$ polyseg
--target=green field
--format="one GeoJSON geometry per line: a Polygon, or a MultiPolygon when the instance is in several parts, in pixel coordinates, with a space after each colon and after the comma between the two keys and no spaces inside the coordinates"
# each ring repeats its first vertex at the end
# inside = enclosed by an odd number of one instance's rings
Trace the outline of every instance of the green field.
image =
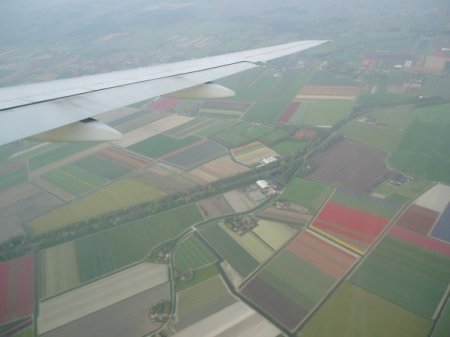
{"type": "Polygon", "coordinates": [[[258,225],[252,231],[260,238],[275,250],[277,250],[280,248],[290,239],[298,232],[294,229],[285,224],[266,220],[258,220],[258,225]]]}
{"type": "Polygon", "coordinates": [[[195,234],[194,234],[177,246],[174,261],[175,267],[178,273],[183,274],[190,270],[194,269],[198,269],[203,266],[217,261],[216,257],[200,238],[195,234]]]}
{"type": "Polygon", "coordinates": [[[209,119],[195,118],[195,119],[171,129],[164,133],[170,137],[179,138],[184,138],[192,134],[195,134],[216,125],[220,124],[222,122],[215,119],[209,119]]]}
{"type": "Polygon", "coordinates": [[[244,119],[251,122],[265,122],[274,123],[277,119],[280,114],[285,108],[288,102],[284,100],[272,100],[268,101],[259,101],[244,115],[244,119]]]}
{"type": "Polygon", "coordinates": [[[415,179],[399,186],[396,186],[389,182],[387,182],[377,187],[373,192],[380,194],[386,197],[386,201],[402,204],[414,199],[430,188],[432,186],[432,182],[419,178],[415,179]]]}
{"type": "Polygon", "coordinates": [[[237,301],[234,297],[231,296],[219,275],[206,280],[178,293],[177,302],[177,315],[180,321],[179,324],[186,326],[190,325],[201,319],[205,318],[237,301]]]}
{"type": "Polygon", "coordinates": [[[308,141],[285,140],[279,142],[270,148],[280,155],[284,157],[301,150],[308,144],[308,141]]]}
{"type": "Polygon", "coordinates": [[[188,288],[204,281],[210,278],[219,274],[219,271],[216,264],[211,264],[199,269],[194,271],[194,274],[192,279],[181,281],[178,277],[175,281],[175,292],[179,292],[188,288]]]}
{"type": "Polygon", "coordinates": [[[165,241],[175,238],[188,228],[203,219],[195,204],[192,204],[165,212],[118,227],[106,231],[106,236],[110,245],[114,268],[120,268],[143,259],[149,252],[159,244],[165,241]]]}
{"type": "Polygon", "coordinates": [[[269,263],[259,275],[259,277],[276,289],[286,297],[292,300],[306,310],[311,310],[326,293],[331,287],[335,283],[335,279],[302,259],[287,251],[283,251],[269,263]]]}
{"type": "Polygon", "coordinates": [[[209,243],[218,253],[225,260],[244,278],[249,275],[252,271],[258,267],[259,263],[234,240],[220,227],[217,225],[202,231],[201,234],[206,238],[209,243]]]}
{"type": "Polygon", "coordinates": [[[438,255],[432,252],[388,236],[379,245],[352,276],[350,281],[359,286],[383,297],[425,317],[431,318],[435,310],[446,290],[450,277],[450,258],[438,255]]]}
{"type": "Polygon", "coordinates": [[[274,130],[260,137],[259,136],[259,141],[263,143],[267,146],[271,146],[286,139],[290,136],[289,132],[283,129],[279,128],[275,128],[274,130]]]}
{"type": "MultiPolygon", "coordinates": [[[[105,178],[109,180],[114,180],[132,171],[132,168],[124,164],[96,155],[91,155],[76,162],[73,164],[84,170],[84,172],[77,171],[81,178],[88,180],[92,183],[94,178],[87,176],[85,172],[87,172],[95,176],[105,178]]],[[[75,170],[74,167],[70,169],[75,170]]]]}
{"type": "Polygon", "coordinates": [[[316,71],[312,77],[308,82],[309,85],[332,86],[357,86],[358,84],[352,79],[343,77],[343,76],[333,71],[329,70],[319,70],[321,71],[316,71]]]}
{"type": "Polygon", "coordinates": [[[113,271],[112,262],[109,246],[106,239],[105,234],[103,232],[91,235],[75,240],[76,253],[77,257],[80,282],[83,283],[104,275],[105,274],[113,271]]]}
{"type": "Polygon", "coordinates": [[[213,136],[220,132],[229,128],[241,122],[236,120],[230,120],[226,119],[224,120],[219,120],[214,124],[203,130],[198,132],[197,134],[198,136],[208,138],[213,136]]]}
{"type": "Polygon", "coordinates": [[[390,202],[367,195],[349,191],[338,189],[333,194],[331,200],[348,207],[360,210],[389,219],[395,215],[399,209],[399,205],[391,203],[390,202]]]}
{"type": "Polygon", "coordinates": [[[373,337],[386,336],[393,337],[426,337],[431,326],[432,322],[397,305],[349,283],[345,282],[337,289],[330,299],[326,301],[299,332],[297,337],[362,337],[360,336],[373,337]]]}
{"type": "Polygon", "coordinates": [[[248,122],[245,121],[230,127],[223,131],[213,136],[213,139],[228,148],[236,147],[242,145],[246,144],[258,139],[263,136],[271,133],[272,128],[267,126],[248,122]]]}
{"type": "Polygon", "coordinates": [[[332,191],[332,188],[324,184],[317,182],[309,180],[298,178],[294,178],[288,186],[280,198],[281,200],[285,200],[293,202],[301,205],[308,208],[312,213],[317,212],[328,197],[332,191]]]}
{"type": "Polygon", "coordinates": [[[450,183],[450,115],[448,112],[450,108],[450,104],[417,109],[419,115],[407,130],[397,149],[389,159],[389,163],[396,168],[400,170],[424,177],[424,178],[445,183],[450,183]]]}
{"type": "Polygon", "coordinates": [[[41,233],[61,228],[71,223],[77,222],[115,210],[150,201],[159,198],[163,193],[145,184],[133,179],[127,179],[111,184],[96,191],[73,202],[52,211],[32,220],[28,225],[34,233],[41,233]]]}
{"type": "Polygon", "coordinates": [[[79,196],[105,184],[109,180],[106,178],[100,177],[88,172],[81,168],[77,166],[73,165],[68,165],[58,169],[54,170],[44,174],[41,177],[49,182],[70,193],[76,196],[79,196]]]}
{"type": "Polygon", "coordinates": [[[300,125],[330,127],[332,126],[349,115],[354,104],[353,100],[334,100],[325,99],[321,100],[303,100],[301,106],[289,121],[289,124],[300,125]]]}
{"type": "Polygon", "coordinates": [[[448,334],[450,330],[450,299],[447,299],[447,301],[441,313],[431,337],[448,337],[448,334]]]}
{"type": "Polygon", "coordinates": [[[399,106],[401,107],[392,108],[378,111],[367,116],[373,117],[376,121],[376,124],[365,123],[354,120],[347,124],[340,132],[347,137],[367,144],[384,151],[391,152],[395,150],[400,142],[406,130],[417,114],[410,106],[399,106]]]}
{"type": "Polygon", "coordinates": [[[190,145],[200,140],[201,139],[195,136],[190,136],[180,139],[173,138],[163,134],[159,134],[131,146],[130,148],[131,150],[149,157],[156,158],[169,153],[180,148],[190,145]]]}
{"type": "Polygon", "coordinates": [[[28,177],[26,166],[22,168],[16,169],[9,171],[11,172],[4,173],[0,175],[0,191],[13,187],[16,185],[26,181],[28,177]]]}
{"type": "Polygon", "coordinates": [[[30,158],[29,161],[30,170],[35,170],[46,165],[67,157],[74,154],[87,149],[97,144],[98,143],[73,143],[61,145],[55,148],[52,147],[49,151],[44,152],[30,158]]]}
{"type": "Polygon", "coordinates": [[[266,242],[262,240],[254,233],[250,231],[242,235],[238,235],[226,227],[226,225],[220,224],[221,228],[229,235],[255,259],[260,263],[264,263],[275,251],[266,242]]]}

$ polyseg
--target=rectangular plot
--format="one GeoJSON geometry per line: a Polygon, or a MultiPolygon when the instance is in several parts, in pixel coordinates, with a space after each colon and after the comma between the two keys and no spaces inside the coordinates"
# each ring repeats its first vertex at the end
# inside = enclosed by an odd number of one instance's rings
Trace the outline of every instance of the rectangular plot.
{"type": "Polygon", "coordinates": [[[216,225],[200,232],[201,235],[206,238],[210,245],[215,250],[244,278],[247,276],[260,264],[249,254],[220,227],[216,225]]]}
{"type": "Polygon", "coordinates": [[[241,293],[258,307],[284,326],[290,330],[294,329],[298,324],[301,319],[307,315],[307,311],[295,303],[289,298],[282,295],[279,291],[263,280],[255,276],[248,284],[247,283],[241,291],[241,293]]]}
{"type": "Polygon", "coordinates": [[[43,250],[40,254],[41,262],[41,268],[40,272],[41,280],[41,290],[40,292],[41,298],[47,298],[76,287],[80,284],[80,280],[78,266],[75,243],[72,241],[43,250]]]}
{"type": "Polygon", "coordinates": [[[282,223],[272,221],[262,220],[258,220],[258,225],[252,231],[265,242],[269,245],[275,250],[277,250],[282,247],[285,243],[297,233],[298,231],[282,223]]]}
{"type": "Polygon", "coordinates": [[[447,288],[450,277],[450,258],[439,255],[395,238],[388,236],[378,246],[351,277],[351,282],[358,285],[405,307],[425,317],[431,318],[435,310],[447,288]]]}
{"type": "Polygon", "coordinates": [[[163,158],[168,162],[181,167],[185,168],[190,169],[222,156],[227,153],[227,150],[223,147],[215,142],[210,140],[207,140],[180,152],[163,158]]]}
{"type": "Polygon", "coordinates": [[[414,204],[412,204],[397,220],[395,223],[395,226],[405,228],[419,234],[423,235],[427,235],[431,229],[433,225],[439,214],[433,211],[414,204]]]}
{"type": "Polygon", "coordinates": [[[194,143],[200,140],[197,136],[189,136],[185,138],[180,139],[176,139],[162,134],[159,134],[135,144],[130,147],[131,150],[149,157],[156,158],[166,154],[194,143]]]}
{"type": "Polygon", "coordinates": [[[350,254],[342,249],[336,247],[329,242],[327,242],[310,232],[304,231],[297,238],[290,242],[287,249],[298,256],[304,259],[316,267],[337,279],[343,276],[349,269],[357,259],[354,255],[350,254]]]}
{"type": "Polygon", "coordinates": [[[196,234],[194,234],[177,246],[174,261],[175,267],[177,271],[181,274],[183,274],[190,270],[194,270],[206,265],[217,261],[216,256],[212,252],[196,234]]]}
{"type": "Polygon", "coordinates": [[[450,245],[450,202],[447,206],[447,207],[443,213],[442,213],[431,234],[433,236],[437,238],[445,241],[449,243],[450,245]]]}
{"type": "Polygon", "coordinates": [[[102,232],[97,234],[86,236],[80,239],[75,240],[78,265],[80,280],[82,283],[86,282],[110,272],[113,270],[109,246],[106,240],[105,234],[102,232]]]}
{"type": "Polygon", "coordinates": [[[28,177],[28,175],[26,167],[19,167],[21,168],[16,168],[8,172],[1,172],[0,175],[0,191],[5,190],[21,183],[26,181],[28,177]]]}
{"type": "Polygon", "coordinates": [[[74,164],[91,173],[97,176],[105,178],[109,180],[113,180],[118,178],[130,172],[132,169],[131,167],[113,160],[97,155],[94,155],[87,157],[80,160],[75,163],[74,164]]]}
{"type": "Polygon", "coordinates": [[[332,188],[319,182],[298,178],[294,178],[290,183],[284,192],[281,197],[282,199],[294,202],[309,209],[313,213],[320,209],[321,206],[327,198],[331,192],[332,188]]]}
{"type": "Polygon", "coordinates": [[[298,337],[332,337],[364,336],[368,335],[375,336],[420,337],[426,336],[431,326],[431,321],[426,319],[376,295],[352,284],[348,282],[344,282],[337,290],[326,303],[325,302],[300,331],[298,337]]]}
{"type": "Polygon", "coordinates": [[[43,153],[36,156],[30,158],[29,162],[30,170],[35,170],[44,166],[74,154],[81,151],[90,148],[97,143],[73,143],[69,144],[61,145],[55,148],[43,153]]]}
{"type": "Polygon", "coordinates": [[[290,252],[285,250],[268,264],[264,269],[260,277],[271,285],[287,297],[291,299],[301,307],[308,311],[312,309],[323,297],[335,282],[335,279],[303,259],[298,257],[290,252]]]}
{"type": "Polygon", "coordinates": [[[438,254],[444,255],[450,257],[450,245],[446,243],[428,236],[421,235],[407,229],[400,227],[393,227],[389,232],[389,234],[395,237],[404,241],[423,248],[434,252],[438,254]]]}
{"type": "Polygon", "coordinates": [[[51,183],[55,185],[65,191],[75,196],[78,196],[85,193],[89,191],[95,187],[89,183],[78,179],[71,174],[61,169],[57,169],[42,175],[42,178],[51,183]]]}

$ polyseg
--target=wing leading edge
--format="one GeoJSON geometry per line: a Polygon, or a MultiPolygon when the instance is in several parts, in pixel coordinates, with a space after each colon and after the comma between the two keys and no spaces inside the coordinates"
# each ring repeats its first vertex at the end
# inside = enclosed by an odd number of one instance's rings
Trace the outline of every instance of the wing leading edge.
{"type": "Polygon", "coordinates": [[[89,119],[108,111],[150,98],[181,91],[190,88],[253,68],[265,62],[311,48],[328,41],[301,41],[275,46],[210,57],[174,63],[95,75],[16,86],[12,87],[0,88],[0,145],[6,144],[75,123],[89,119]]]}

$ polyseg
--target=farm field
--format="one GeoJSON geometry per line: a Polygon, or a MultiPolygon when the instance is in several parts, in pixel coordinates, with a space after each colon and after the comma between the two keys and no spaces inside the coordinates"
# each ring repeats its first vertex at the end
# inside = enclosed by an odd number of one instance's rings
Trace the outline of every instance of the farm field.
{"type": "Polygon", "coordinates": [[[40,252],[40,297],[43,299],[50,297],[76,287],[80,284],[80,276],[78,268],[77,256],[75,243],[73,240],[65,243],[45,249],[40,252]]]}
{"type": "Polygon", "coordinates": [[[210,138],[224,130],[225,130],[232,127],[237,124],[241,122],[240,121],[233,119],[211,119],[216,122],[215,123],[210,125],[206,128],[198,131],[196,131],[196,135],[200,137],[210,138]]]}
{"type": "Polygon", "coordinates": [[[133,179],[128,179],[119,181],[102,188],[95,192],[37,218],[34,219],[27,224],[33,233],[37,234],[61,228],[71,223],[77,222],[115,210],[146,202],[156,199],[164,194],[160,191],[133,179]]]}
{"type": "Polygon", "coordinates": [[[199,269],[195,270],[192,279],[182,280],[178,277],[175,281],[175,292],[179,292],[198,284],[208,279],[219,275],[219,271],[217,265],[218,264],[209,264],[199,269]]]}
{"type": "Polygon", "coordinates": [[[168,240],[176,238],[180,234],[194,224],[203,220],[201,215],[195,204],[191,204],[186,206],[181,207],[146,218],[108,230],[105,233],[110,246],[114,268],[120,268],[144,259],[149,252],[159,244],[168,240]]]}
{"type": "Polygon", "coordinates": [[[204,101],[202,105],[202,109],[213,110],[224,110],[241,112],[247,110],[251,105],[250,103],[244,102],[240,102],[225,100],[226,101],[212,100],[206,100],[208,101],[204,101]]]}
{"type": "Polygon", "coordinates": [[[232,153],[236,160],[246,165],[250,165],[255,164],[261,161],[262,159],[274,156],[277,156],[277,153],[272,150],[259,142],[255,142],[233,149],[232,153]]]}
{"type": "Polygon", "coordinates": [[[98,155],[106,159],[108,159],[135,169],[139,169],[153,163],[152,161],[146,158],[132,153],[121,148],[115,147],[111,147],[102,150],[98,152],[98,155]]]}
{"type": "Polygon", "coordinates": [[[296,97],[296,99],[328,99],[335,100],[339,99],[344,100],[354,100],[358,96],[359,92],[359,87],[355,86],[351,86],[337,85],[333,86],[317,85],[305,85],[296,97]]]}
{"type": "Polygon", "coordinates": [[[308,314],[309,312],[327,292],[335,281],[332,277],[290,252],[285,250],[271,261],[258,275],[250,280],[241,290],[242,294],[252,302],[288,329],[292,331],[308,314]]]}
{"type": "MultiPolygon", "coordinates": [[[[258,213],[258,217],[263,219],[272,220],[278,222],[280,222],[294,226],[295,228],[299,228],[306,225],[310,222],[313,217],[312,215],[299,212],[292,210],[285,209],[281,209],[274,207],[269,207],[258,213]]],[[[295,229],[292,230],[296,231],[295,229]]]]}
{"type": "Polygon", "coordinates": [[[440,302],[447,288],[450,277],[450,257],[441,256],[430,251],[389,236],[384,239],[351,277],[351,282],[404,307],[424,317],[431,318],[437,306],[440,302]],[[376,277],[383,274],[382,278],[376,277]]]}
{"type": "Polygon", "coordinates": [[[268,337],[275,337],[279,335],[280,331],[248,306],[241,302],[236,302],[192,325],[176,333],[173,337],[212,336],[210,335],[241,337],[249,336],[268,337]]]}
{"type": "Polygon", "coordinates": [[[226,147],[231,148],[247,144],[258,139],[271,132],[272,128],[264,125],[246,122],[245,121],[238,124],[234,125],[219,133],[212,138],[226,147]]]}
{"type": "MultiPolygon", "coordinates": [[[[133,167],[117,161],[113,159],[108,158],[103,155],[96,154],[81,159],[74,163],[74,166],[77,166],[86,172],[91,174],[97,177],[100,177],[109,180],[114,180],[123,176],[131,172],[133,167]]],[[[92,178],[88,177],[85,172],[81,172],[80,178],[89,181],[93,183],[92,178]]],[[[106,149],[99,152],[101,154],[105,153],[106,149]]],[[[109,156],[112,152],[108,152],[109,156]]]]}
{"type": "Polygon", "coordinates": [[[105,308],[99,310],[81,318],[70,322],[60,327],[39,336],[48,337],[58,337],[82,335],[85,336],[100,336],[121,337],[125,336],[136,337],[140,337],[149,333],[157,328],[148,318],[148,314],[151,307],[162,301],[170,299],[170,287],[168,281],[133,296],[128,297],[105,308]]]}
{"type": "Polygon", "coordinates": [[[177,247],[174,259],[175,268],[179,274],[184,274],[190,270],[196,270],[208,264],[215,263],[217,260],[216,256],[213,253],[198,236],[195,234],[190,236],[181,243],[177,247]]]}
{"type": "Polygon", "coordinates": [[[284,192],[280,198],[281,200],[285,200],[293,202],[307,208],[313,214],[319,210],[322,205],[331,193],[333,188],[319,182],[300,178],[294,178],[289,184],[284,192]]]}
{"type": "Polygon", "coordinates": [[[245,251],[243,247],[230,237],[220,226],[216,225],[200,232],[200,233],[208,242],[213,249],[225,260],[244,278],[250,274],[260,264],[250,254],[245,251]]]}
{"type": "Polygon", "coordinates": [[[173,165],[186,169],[191,169],[198,166],[222,156],[226,154],[227,150],[220,145],[213,141],[209,140],[204,140],[206,141],[199,142],[187,147],[171,153],[161,158],[173,165]]]}
{"type": "Polygon", "coordinates": [[[282,124],[287,124],[293,115],[301,105],[301,102],[290,102],[287,107],[283,110],[282,114],[278,117],[277,122],[277,123],[282,124]]]}
{"type": "Polygon", "coordinates": [[[389,222],[389,218],[382,217],[365,211],[343,205],[332,200],[328,202],[322,209],[312,225],[311,229],[333,240],[357,253],[362,254],[374,241],[381,233],[389,222]]]}
{"type": "Polygon", "coordinates": [[[49,211],[62,204],[62,201],[49,193],[28,182],[4,191],[0,191],[0,213],[2,216],[2,224],[0,227],[0,241],[6,240],[11,237],[17,234],[23,233],[22,224],[32,218],[49,211]]]}
{"type": "Polygon", "coordinates": [[[286,106],[287,101],[283,100],[268,100],[264,101],[258,100],[253,106],[250,110],[245,113],[244,118],[245,120],[250,122],[269,123],[276,123],[278,116],[282,113],[286,106]]]}
{"type": "Polygon", "coordinates": [[[0,325],[6,323],[17,320],[24,317],[32,315],[34,308],[34,296],[35,272],[34,268],[35,258],[34,254],[30,254],[5,262],[0,263],[0,325]]]}
{"type": "Polygon", "coordinates": [[[167,266],[155,264],[142,263],[97,281],[45,301],[40,303],[40,314],[38,320],[38,333],[42,334],[52,330],[114,304],[152,288],[165,283],[168,281],[168,273],[167,266]]]}
{"type": "Polygon", "coordinates": [[[288,139],[290,140],[284,140],[276,144],[271,146],[271,149],[275,151],[277,153],[282,156],[287,156],[291,154],[299,151],[303,149],[307,144],[307,142],[303,141],[298,141],[288,139]]]}
{"type": "Polygon", "coordinates": [[[139,172],[138,174],[134,175],[134,178],[147,184],[159,190],[168,194],[173,193],[179,192],[189,188],[195,186],[195,183],[181,175],[182,170],[166,164],[161,163],[157,163],[139,172]]]}
{"type": "Polygon", "coordinates": [[[302,100],[302,104],[289,120],[289,124],[294,125],[300,125],[322,127],[328,128],[331,127],[338,122],[348,117],[354,104],[352,100],[333,100],[321,99],[319,100],[302,100]]]}
{"type": "Polygon", "coordinates": [[[174,325],[176,330],[181,330],[229,306],[238,301],[228,291],[219,275],[217,275],[206,280],[178,293],[177,294],[177,307],[176,311],[178,320],[174,325]]]}
{"type": "Polygon", "coordinates": [[[438,217],[439,213],[423,207],[413,204],[407,208],[407,209],[397,220],[395,224],[397,226],[404,228],[421,235],[428,235],[434,223],[438,217]]]}
{"type": "Polygon", "coordinates": [[[449,203],[444,211],[441,215],[438,221],[433,229],[431,233],[432,236],[441,240],[445,241],[450,244],[450,200],[449,203]]]}
{"type": "Polygon", "coordinates": [[[73,143],[71,144],[63,144],[44,152],[30,158],[29,161],[30,170],[34,171],[42,167],[75,154],[94,146],[97,143],[73,143]]]}
{"type": "Polygon", "coordinates": [[[291,136],[290,135],[289,131],[279,127],[275,127],[272,131],[260,137],[259,138],[258,140],[265,145],[270,147],[277,143],[289,138],[291,136]]]}
{"type": "Polygon", "coordinates": [[[308,178],[321,181],[337,187],[341,187],[359,192],[364,192],[370,189],[390,173],[385,166],[386,153],[368,146],[364,144],[345,139],[332,145],[327,149],[312,156],[311,160],[317,167],[313,172],[308,175],[308,178]]]}
{"type": "Polygon", "coordinates": [[[394,203],[401,204],[405,203],[411,200],[424,193],[428,189],[432,186],[432,182],[419,178],[414,178],[413,180],[398,186],[393,185],[390,180],[384,183],[373,190],[373,195],[394,203]]]}
{"type": "Polygon", "coordinates": [[[417,114],[417,113],[408,106],[402,106],[383,110],[381,110],[364,116],[373,118],[376,122],[370,123],[353,120],[344,127],[341,132],[344,136],[367,144],[383,151],[391,152],[395,150],[403,137],[407,129],[417,114]]]}
{"type": "Polygon", "coordinates": [[[332,243],[309,231],[304,231],[291,241],[287,247],[290,252],[303,259],[335,279],[341,278],[357,260],[358,256],[342,248],[339,248],[332,243]]]}
{"type": "Polygon", "coordinates": [[[441,213],[445,210],[450,200],[450,186],[438,183],[415,200],[414,203],[425,208],[441,213]]]}
{"type": "Polygon", "coordinates": [[[243,248],[256,260],[261,264],[265,262],[274,252],[271,246],[264,241],[259,238],[252,230],[242,235],[239,235],[230,230],[226,225],[222,224],[219,226],[233,239],[243,248]]]}
{"type": "Polygon", "coordinates": [[[154,136],[144,140],[129,147],[129,149],[140,154],[153,158],[157,158],[164,155],[176,150],[195,143],[201,139],[195,136],[188,136],[185,138],[178,139],[162,134],[158,134],[154,136]]]}
{"type": "Polygon", "coordinates": [[[251,200],[248,194],[244,192],[237,190],[232,190],[234,191],[227,192],[223,194],[224,197],[228,203],[233,209],[235,213],[239,213],[247,211],[256,207],[258,205],[252,200],[251,200]]]}
{"type": "Polygon", "coordinates": [[[220,124],[221,122],[220,120],[214,119],[202,118],[198,117],[185,124],[167,131],[165,134],[171,137],[180,139],[181,138],[185,138],[192,135],[196,135],[212,127],[220,124]]]}
{"type": "Polygon", "coordinates": [[[200,211],[201,211],[202,215],[205,219],[210,219],[226,215],[232,214],[233,210],[231,207],[222,195],[218,195],[202,200],[197,204],[200,211]]]}
{"type": "Polygon", "coordinates": [[[9,165],[0,169],[0,191],[6,190],[17,185],[26,181],[28,177],[27,169],[24,162],[17,162],[9,165]]]}
{"type": "Polygon", "coordinates": [[[327,302],[325,302],[300,331],[297,336],[300,337],[326,337],[333,336],[337,337],[362,336],[368,333],[372,336],[420,337],[425,337],[431,327],[431,321],[426,319],[403,308],[374,294],[348,282],[344,282],[336,291],[327,302]]]}
{"type": "Polygon", "coordinates": [[[447,301],[441,313],[431,337],[446,337],[447,334],[450,329],[450,301],[448,298],[447,301]]]}
{"type": "Polygon", "coordinates": [[[447,104],[418,109],[418,117],[412,122],[398,146],[389,159],[389,163],[397,169],[435,181],[439,181],[445,183],[450,183],[450,174],[448,168],[450,164],[450,156],[448,144],[450,143],[450,120],[448,117],[448,110],[450,106],[447,104]]]}
{"type": "Polygon", "coordinates": [[[211,161],[202,165],[187,173],[186,172],[186,176],[201,184],[209,183],[217,180],[248,171],[247,167],[237,163],[232,160],[229,155],[228,155],[211,161]]]}
{"type": "Polygon", "coordinates": [[[254,233],[262,240],[271,247],[275,251],[282,247],[283,245],[297,233],[297,230],[290,227],[283,223],[279,222],[264,220],[258,220],[258,225],[251,231],[254,233]]]}

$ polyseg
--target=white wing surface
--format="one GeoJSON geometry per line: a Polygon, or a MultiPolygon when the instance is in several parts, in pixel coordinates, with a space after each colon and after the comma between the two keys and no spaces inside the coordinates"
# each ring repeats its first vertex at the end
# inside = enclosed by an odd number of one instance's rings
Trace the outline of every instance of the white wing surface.
{"type": "Polygon", "coordinates": [[[327,41],[299,41],[292,43],[187,61],[81,77],[9,87],[0,88],[0,145],[41,134],[62,127],[76,125],[75,129],[84,129],[83,125],[79,126],[76,122],[89,120],[102,113],[143,100],[184,90],[253,68],[267,61],[298,52],[320,45],[327,41]]]}

